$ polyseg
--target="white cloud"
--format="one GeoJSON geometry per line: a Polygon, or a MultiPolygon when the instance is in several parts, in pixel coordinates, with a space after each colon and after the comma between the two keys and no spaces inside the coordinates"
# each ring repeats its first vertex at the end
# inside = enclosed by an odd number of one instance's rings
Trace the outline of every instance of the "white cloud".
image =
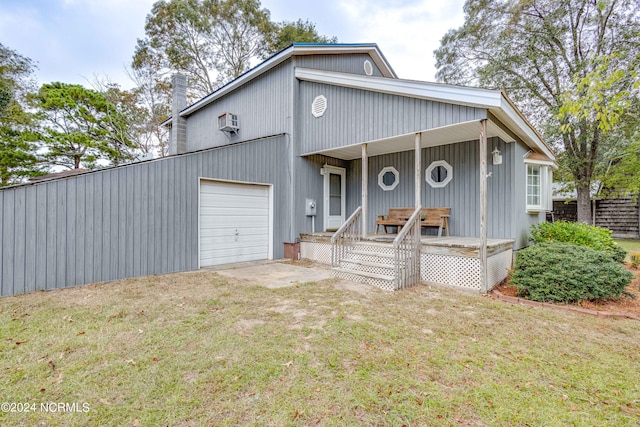
{"type": "MultiPolygon", "coordinates": [[[[35,61],[40,65],[37,76],[40,83],[55,81],[85,84],[96,75],[102,75],[126,87],[132,86],[125,73],[125,68],[130,62],[138,38],[144,37],[145,19],[155,0],[37,0],[6,2],[0,1],[0,42],[35,61]]],[[[338,37],[340,43],[376,42],[400,77],[421,80],[433,80],[435,73],[433,52],[439,45],[439,40],[448,29],[460,26],[463,21],[462,0],[394,0],[383,2],[375,0],[325,0],[321,2],[302,2],[294,0],[262,0],[262,6],[272,11],[272,19],[279,21],[284,20],[310,19],[321,34],[338,37]]]]}
{"type": "Polygon", "coordinates": [[[399,76],[403,78],[431,81],[435,79],[435,60],[432,52],[439,47],[440,40],[447,30],[463,25],[462,1],[425,2],[421,1],[399,1],[387,3],[383,7],[375,0],[342,0],[339,6],[352,27],[351,33],[358,34],[362,41],[372,41],[377,43],[399,76]]]}

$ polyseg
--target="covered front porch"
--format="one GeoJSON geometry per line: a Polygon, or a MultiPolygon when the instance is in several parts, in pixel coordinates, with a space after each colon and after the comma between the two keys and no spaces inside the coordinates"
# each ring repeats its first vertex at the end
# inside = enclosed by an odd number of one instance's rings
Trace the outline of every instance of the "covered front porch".
{"type": "MultiPolygon", "coordinates": [[[[513,141],[513,137],[495,120],[481,119],[354,145],[328,149],[306,155],[321,155],[346,161],[359,160],[360,199],[348,218],[345,217],[344,192],[345,173],[333,166],[325,165],[320,172],[325,177],[324,210],[324,233],[313,233],[301,236],[301,257],[330,263],[338,276],[369,283],[385,289],[395,290],[411,286],[421,282],[461,287],[487,292],[504,278],[511,265],[513,239],[487,239],[487,164],[488,154],[487,137],[495,138],[503,144],[513,141]],[[429,184],[429,190],[452,194],[462,188],[466,194],[454,196],[476,200],[478,215],[459,222],[453,226],[461,230],[472,221],[478,233],[473,233],[476,237],[446,237],[434,238],[423,235],[424,214],[423,207],[451,209],[430,198],[423,181],[429,184]],[[396,234],[377,234],[370,228],[379,213],[383,199],[389,208],[405,208],[408,213],[396,234]],[[467,150],[464,161],[458,160],[458,166],[465,164],[469,166],[454,172],[450,164],[440,158],[429,157],[430,150],[440,146],[450,146],[450,152],[461,149],[467,150]],[[411,154],[413,165],[402,162],[402,168],[376,166],[370,177],[369,167],[371,159],[387,158],[394,153],[411,154]],[[393,193],[401,176],[404,177],[401,206],[394,205],[397,192],[393,193]],[[429,162],[424,172],[423,160],[429,162]],[[370,188],[374,181],[379,187],[370,188]],[[457,183],[447,186],[455,178],[457,183]],[[373,199],[369,199],[373,189],[373,199]]],[[[453,214],[459,218],[462,210],[454,208],[453,214]]]]}

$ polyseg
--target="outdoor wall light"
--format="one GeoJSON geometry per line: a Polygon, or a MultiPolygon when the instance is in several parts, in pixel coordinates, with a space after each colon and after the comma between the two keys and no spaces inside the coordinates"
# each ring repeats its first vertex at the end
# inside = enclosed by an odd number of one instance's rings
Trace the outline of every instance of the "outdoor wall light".
{"type": "Polygon", "coordinates": [[[498,165],[502,164],[502,157],[501,153],[498,149],[496,146],[492,152],[493,158],[493,165],[498,165]]]}

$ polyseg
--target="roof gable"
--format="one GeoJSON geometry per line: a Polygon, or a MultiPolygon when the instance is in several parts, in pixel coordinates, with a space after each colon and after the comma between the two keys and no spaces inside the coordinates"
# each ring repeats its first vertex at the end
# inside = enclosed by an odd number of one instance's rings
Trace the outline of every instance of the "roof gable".
{"type": "MultiPolygon", "coordinates": [[[[376,43],[360,44],[327,44],[305,43],[294,43],[294,44],[275,54],[260,64],[191,105],[180,112],[180,116],[187,116],[231,92],[240,86],[270,70],[278,65],[294,56],[312,55],[367,53],[369,54],[384,76],[388,78],[397,78],[395,73],[378,47],[376,43]]],[[[163,124],[169,124],[170,120],[166,120],[163,124]]]]}

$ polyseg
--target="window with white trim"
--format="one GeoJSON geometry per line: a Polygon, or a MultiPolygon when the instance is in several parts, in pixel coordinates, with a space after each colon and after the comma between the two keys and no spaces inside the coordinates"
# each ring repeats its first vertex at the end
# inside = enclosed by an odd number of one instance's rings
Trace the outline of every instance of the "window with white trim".
{"type": "Polygon", "coordinates": [[[389,166],[382,169],[378,176],[378,185],[385,191],[390,191],[396,188],[399,183],[399,173],[393,166],[389,166]]]}
{"type": "Polygon", "coordinates": [[[436,188],[440,188],[444,187],[452,180],[453,176],[453,171],[452,166],[443,160],[442,160],[432,162],[426,169],[425,172],[425,180],[431,187],[436,188]]]}
{"type": "Polygon", "coordinates": [[[552,170],[550,166],[532,163],[526,163],[526,211],[533,212],[547,211],[552,209],[552,190],[551,186],[552,182],[552,170]]]}

